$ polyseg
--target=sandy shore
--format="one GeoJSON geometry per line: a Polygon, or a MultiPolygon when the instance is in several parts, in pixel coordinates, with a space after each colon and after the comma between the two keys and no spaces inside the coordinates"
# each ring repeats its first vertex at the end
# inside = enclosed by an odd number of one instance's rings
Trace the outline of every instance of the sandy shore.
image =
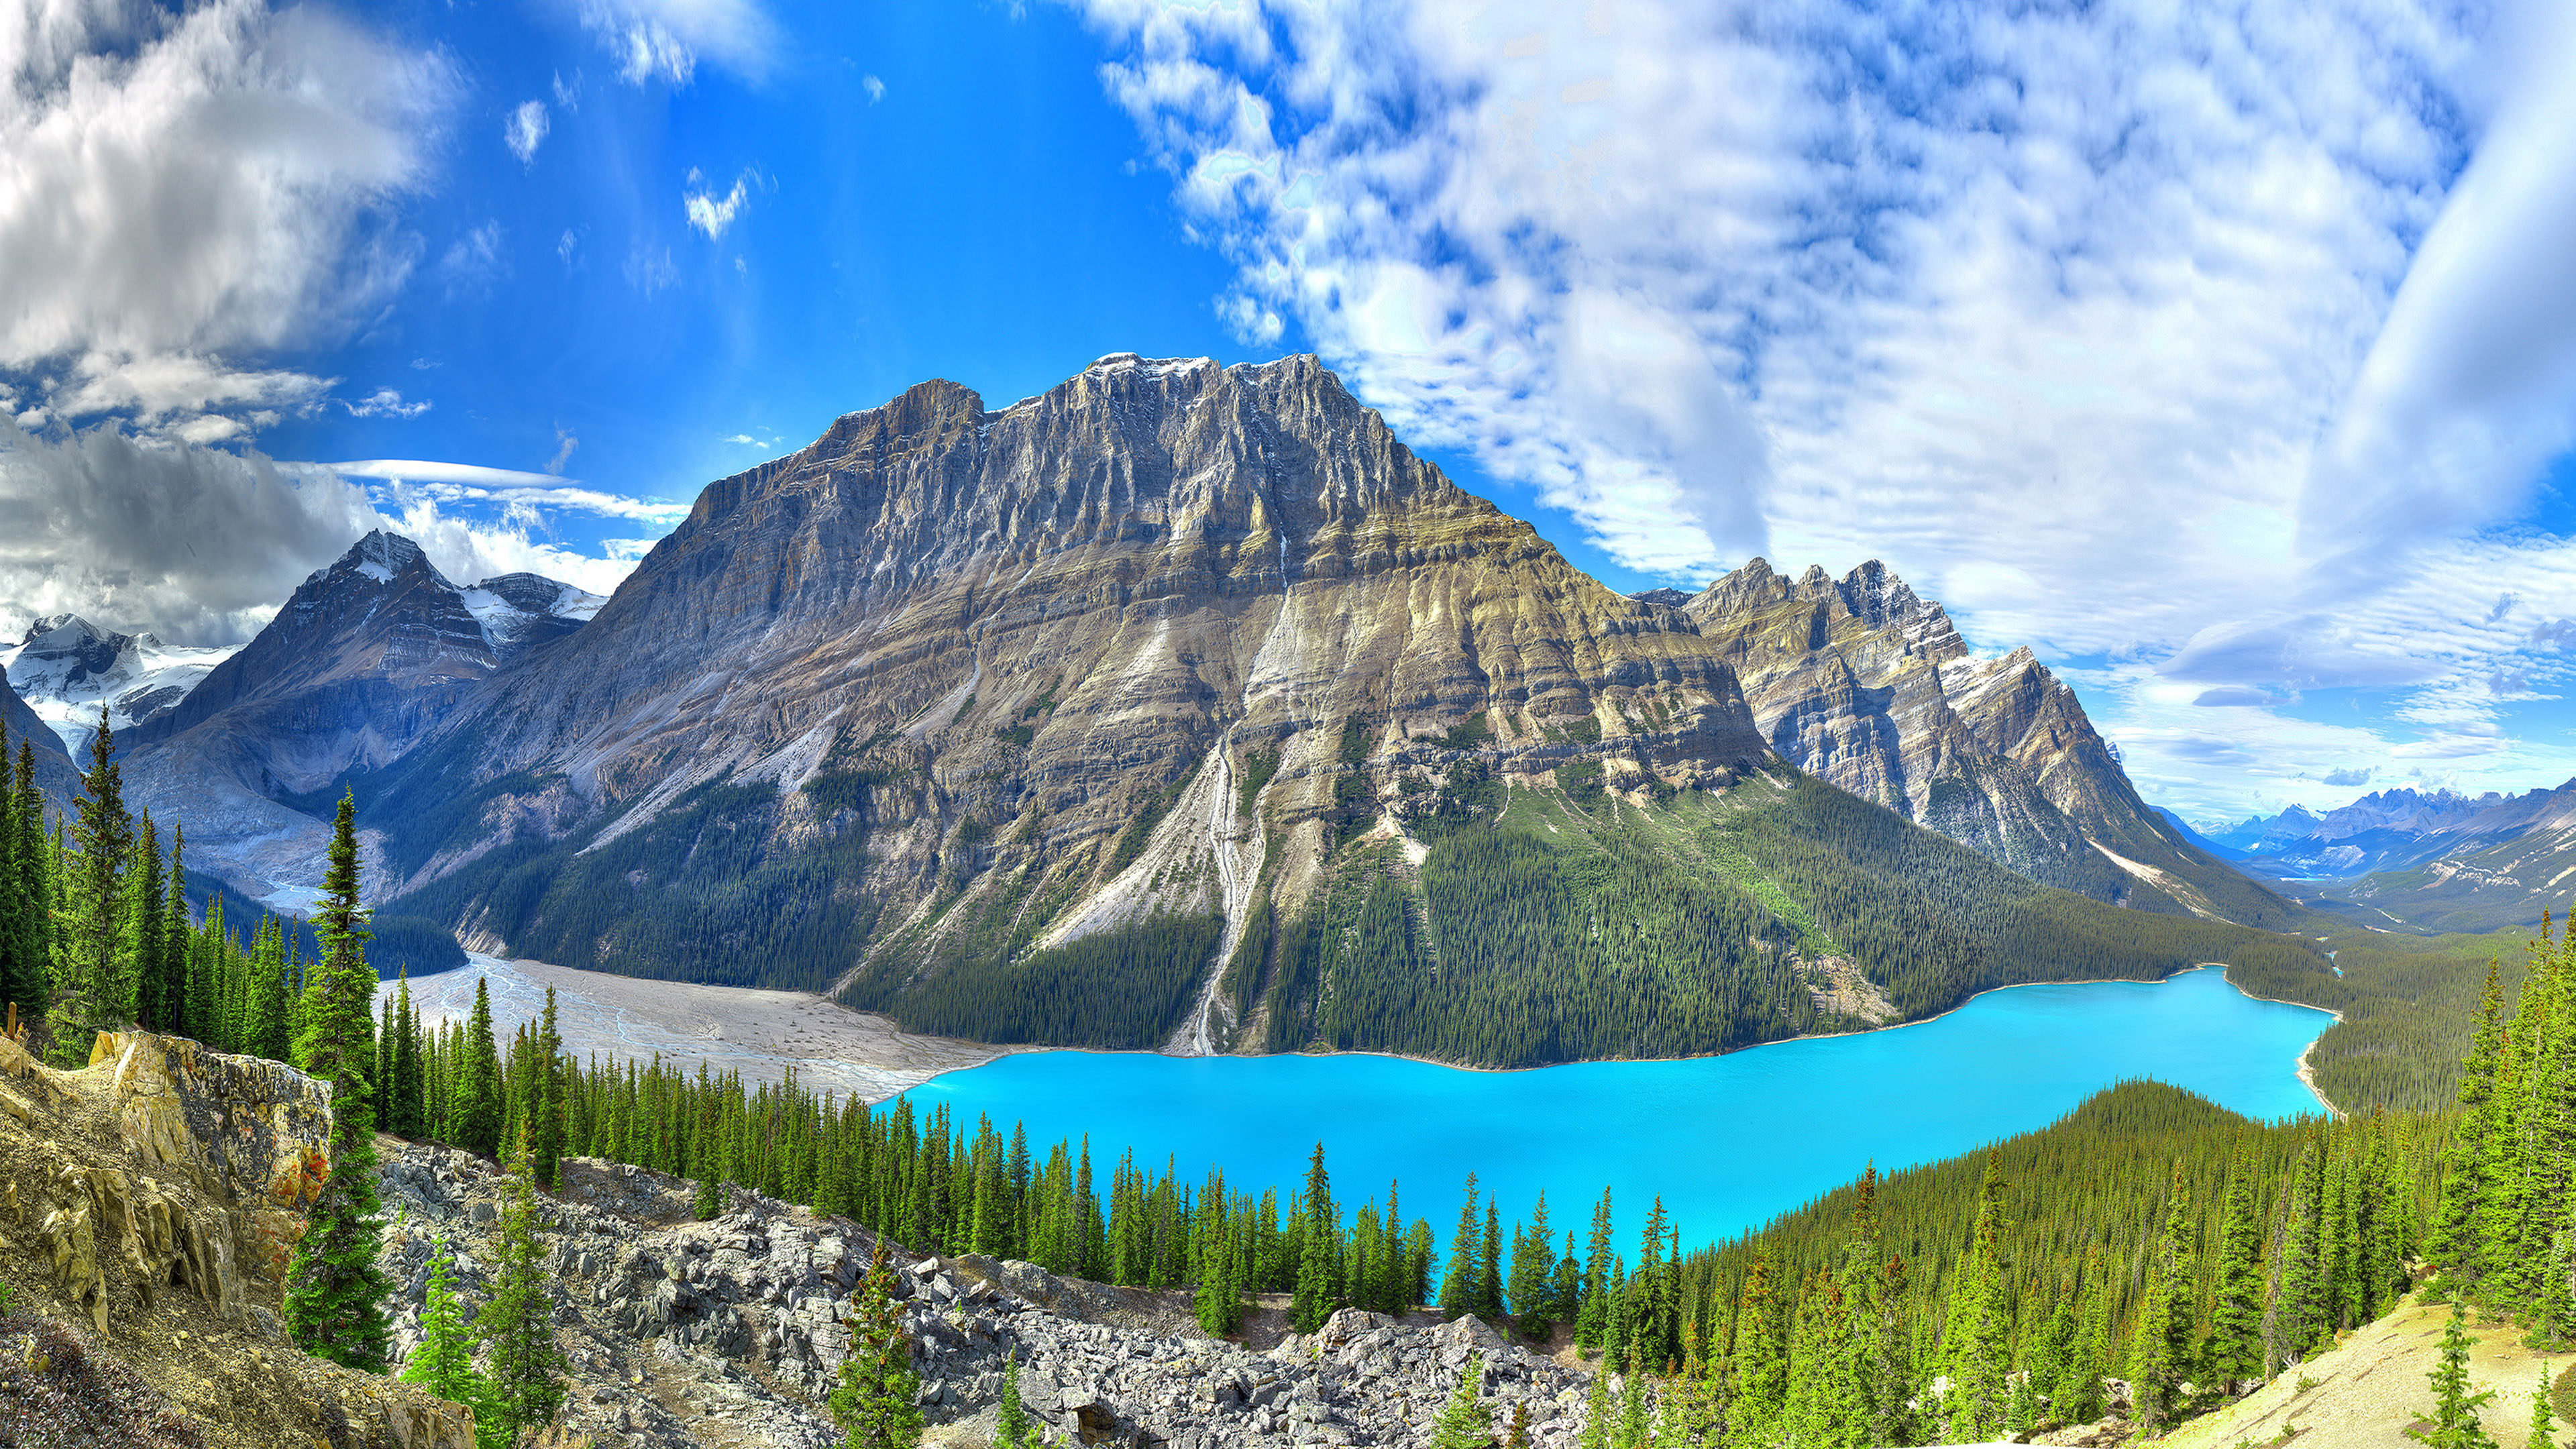
{"type": "Polygon", "coordinates": [[[880,1101],[942,1072],[971,1067],[1024,1048],[905,1033],[886,1017],[855,1012],[810,994],[635,978],[472,953],[466,967],[411,981],[415,1011],[431,1024],[470,1014],[478,982],[488,982],[496,1031],[506,1052],[508,1035],[518,1022],[539,1017],[548,986],[556,991],[558,1029],[569,1053],[647,1061],[655,1055],[694,1074],[700,1062],[713,1072],[739,1071],[748,1083],[778,1083],[792,1067],[800,1081],[817,1090],[880,1101]]]}

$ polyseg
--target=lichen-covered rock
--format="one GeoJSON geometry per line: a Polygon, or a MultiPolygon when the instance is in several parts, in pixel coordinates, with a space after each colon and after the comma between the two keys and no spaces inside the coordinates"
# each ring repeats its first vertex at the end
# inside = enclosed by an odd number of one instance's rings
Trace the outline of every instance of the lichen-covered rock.
{"type": "Polygon", "coordinates": [[[278,1312],[283,1273],[313,1189],[327,1173],[328,1089],[279,1064],[211,1052],[196,1043],[137,1032],[100,1036],[84,1071],[54,1072],[0,1038],[0,1070],[11,1105],[0,1105],[0,1212],[11,1226],[0,1238],[0,1276],[17,1294],[19,1310],[46,1316],[151,1390],[151,1413],[176,1413],[207,1444],[237,1449],[329,1444],[334,1449],[472,1449],[471,1412],[401,1385],[309,1358],[286,1339],[278,1312]]]}

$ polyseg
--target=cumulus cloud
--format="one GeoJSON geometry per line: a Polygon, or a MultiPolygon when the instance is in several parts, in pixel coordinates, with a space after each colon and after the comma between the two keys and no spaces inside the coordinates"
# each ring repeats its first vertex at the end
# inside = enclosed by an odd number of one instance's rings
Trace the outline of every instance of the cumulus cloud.
{"type": "Polygon", "coordinates": [[[418,184],[456,81],[438,55],[408,51],[318,6],[273,12],[256,0],[214,0],[177,14],[146,6],[56,4],[0,28],[0,273],[0,363],[65,392],[62,411],[232,409],[234,418],[309,401],[329,384],[272,372],[226,381],[226,356],[308,341],[368,312],[404,280],[414,260],[406,240],[387,224],[387,204],[418,184]]]}
{"type": "Polygon", "coordinates": [[[690,85],[702,57],[748,80],[758,81],[767,74],[776,46],[776,28],[764,7],[752,0],[581,0],[581,20],[617,62],[621,79],[638,86],[656,80],[674,86],[690,85]]]}
{"type": "Polygon", "coordinates": [[[530,98],[510,112],[504,123],[503,139],[509,150],[526,166],[532,166],[534,157],[550,131],[550,113],[544,101],[530,98]]]}
{"type": "Polygon", "coordinates": [[[0,633],[20,627],[11,621],[70,611],[127,629],[148,628],[177,643],[239,643],[257,632],[305,575],[337,557],[370,528],[388,527],[417,539],[452,580],[469,581],[505,572],[531,570],[604,594],[632,568],[632,555],[587,556],[546,538],[549,515],[561,511],[624,518],[667,530],[687,509],[638,502],[545,475],[412,460],[329,466],[276,462],[254,451],[230,452],[167,436],[145,437],[111,424],[51,438],[33,436],[0,418],[0,633]]]}
{"type": "MultiPolygon", "coordinates": [[[[747,192],[746,178],[738,177],[728,193],[721,196],[702,190],[684,191],[684,210],[689,226],[702,232],[711,239],[720,239],[745,204],[747,192]]],[[[699,178],[693,170],[691,174],[693,183],[699,178]]]]}
{"type": "Polygon", "coordinates": [[[2321,783],[2331,787],[2354,788],[2368,784],[2376,771],[2370,768],[2343,767],[2331,770],[2321,777],[2321,783]]]}
{"type": "Polygon", "coordinates": [[[866,74],[861,77],[861,85],[872,105],[879,102],[884,98],[886,87],[882,79],[873,74],[866,74]]]}

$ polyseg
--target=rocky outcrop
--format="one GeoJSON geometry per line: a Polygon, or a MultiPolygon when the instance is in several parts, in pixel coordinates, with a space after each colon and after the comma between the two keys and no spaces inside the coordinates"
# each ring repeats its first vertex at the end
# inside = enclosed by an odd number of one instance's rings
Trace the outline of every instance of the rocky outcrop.
{"type": "MultiPolygon", "coordinates": [[[[1186,1292],[1152,1293],[1058,1278],[1028,1264],[980,1258],[921,1258],[897,1251],[899,1289],[932,1445],[989,1443],[1006,1355],[1020,1361],[1022,1402],[1068,1444],[1168,1445],[1196,1449],[1272,1444],[1421,1445],[1473,1352],[1485,1355],[1484,1393],[1499,1425],[1525,1403],[1536,1446],[1575,1444],[1590,1376],[1505,1341],[1482,1323],[1339,1311],[1312,1337],[1289,1336],[1263,1351],[1208,1337],[1189,1318],[1186,1292]]],[[[822,1449],[841,1442],[824,1404],[851,1341],[844,1324],[876,1238],[861,1228],[737,1190],[720,1218],[686,1222],[686,1184],[628,1167],[568,1161],[564,1192],[545,1204],[561,1343],[574,1370],[563,1429],[639,1449],[744,1443],[822,1449]]],[[[444,1244],[469,1302],[483,1294],[500,1179],[478,1160],[438,1147],[403,1147],[383,1168],[387,1203],[399,1210],[382,1262],[398,1288],[397,1333],[413,1344],[432,1255],[444,1244]]]]}
{"type": "Polygon", "coordinates": [[[1936,829],[2035,879],[2118,904],[2266,925],[2287,920],[2290,906],[2203,850],[2145,804],[2069,689],[2024,646],[1991,660],[1974,656],[1944,611],[1873,559],[1837,580],[1815,566],[1793,580],[1757,558],[1694,596],[1683,608],[1736,674],[1768,745],[1797,767],[1936,829]]]}
{"type": "Polygon", "coordinates": [[[323,1086],[281,1065],[209,1052],[193,1042],[143,1034],[103,1034],[87,1070],[60,1073],[34,1063],[16,1043],[0,1039],[0,1269],[24,1311],[55,1318],[93,1355],[120,1366],[203,1443],[254,1449],[289,1443],[372,1449],[471,1449],[471,1414],[400,1385],[308,1358],[286,1338],[278,1312],[284,1271],[313,1193],[327,1173],[328,1094],[323,1086]]]}

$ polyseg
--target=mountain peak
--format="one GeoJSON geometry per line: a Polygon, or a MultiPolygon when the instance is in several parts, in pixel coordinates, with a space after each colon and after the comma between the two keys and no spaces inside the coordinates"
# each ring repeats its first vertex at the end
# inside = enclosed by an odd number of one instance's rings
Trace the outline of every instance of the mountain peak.
{"type": "Polygon", "coordinates": [[[308,586],[335,576],[360,575],[379,585],[393,582],[398,576],[416,569],[425,571],[446,583],[419,545],[408,537],[380,529],[371,529],[331,565],[308,576],[304,583],[308,586]]]}

